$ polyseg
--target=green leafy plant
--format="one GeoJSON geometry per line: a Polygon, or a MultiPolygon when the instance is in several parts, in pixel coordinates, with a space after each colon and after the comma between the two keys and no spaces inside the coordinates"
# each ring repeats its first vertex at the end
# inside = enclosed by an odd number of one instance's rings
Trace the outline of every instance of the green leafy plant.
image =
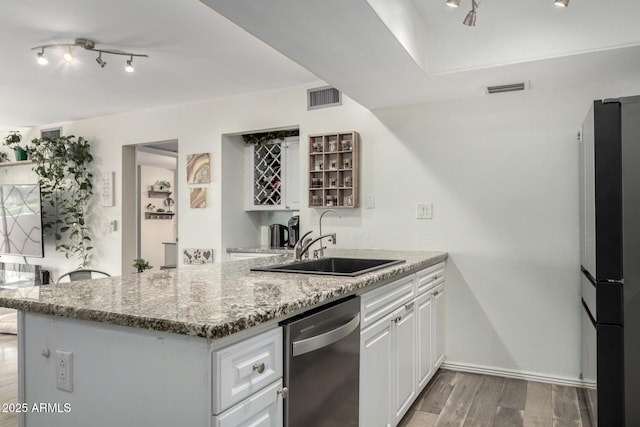
{"type": "Polygon", "coordinates": [[[57,251],[63,252],[67,258],[77,257],[81,269],[89,264],[91,249],[91,239],[87,223],[87,218],[90,202],[93,195],[93,176],[90,169],[93,158],[90,152],[90,145],[86,139],[71,135],[51,139],[47,138],[33,139],[28,151],[35,165],[33,169],[38,176],[43,204],[43,229],[47,235],[53,235],[57,251]]]}
{"type": "Polygon", "coordinates": [[[247,134],[241,135],[245,143],[263,146],[267,144],[270,141],[276,139],[283,140],[287,137],[294,136],[299,136],[299,130],[295,129],[291,130],[284,130],[264,132],[258,133],[247,134]]]}
{"type": "Polygon", "coordinates": [[[9,160],[8,156],[6,152],[0,152],[0,163],[9,161],[9,160]]]}
{"type": "Polygon", "coordinates": [[[171,184],[169,181],[165,180],[161,180],[156,182],[158,183],[156,184],[160,191],[169,191],[171,188],[171,184]]]}
{"type": "Polygon", "coordinates": [[[137,269],[137,272],[140,273],[148,269],[150,269],[154,267],[150,265],[148,261],[142,258],[137,258],[133,260],[133,262],[132,266],[137,269]]]}
{"type": "Polygon", "coordinates": [[[11,131],[4,139],[4,144],[8,147],[13,149],[15,154],[16,160],[18,161],[27,159],[28,148],[20,145],[22,139],[22,135],[17,131],[11,131]]]}

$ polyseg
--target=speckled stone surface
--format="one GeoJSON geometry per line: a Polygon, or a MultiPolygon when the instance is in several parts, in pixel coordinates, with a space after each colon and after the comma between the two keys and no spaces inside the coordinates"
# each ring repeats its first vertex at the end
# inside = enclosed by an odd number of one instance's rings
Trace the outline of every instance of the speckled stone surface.
{"type": "Polygon", "coordinates": [[[293,248],[272,248],[263,246],[261,247],[245,247],[227,248],[227,253],[256,253],[277,254],[293,254],[293,248]]]}
{"type": "Polygon", "coordinates": [[[17,289],[4,289],[0,291],[0,306],[33,312],[215,339],[224,337],[271,320],[281,318],[397,276],[413,272],[445,260],[448,254],[441,252],[415,252],[360,250],[327,250],[326,256],[396,259],[405,259],[404,263],[352,278],[298,274],[251,272],[250,267],[276,264],[291,261],[290,255],[185,267],[172,270],[150,271],[125,276],[17,289]]]}

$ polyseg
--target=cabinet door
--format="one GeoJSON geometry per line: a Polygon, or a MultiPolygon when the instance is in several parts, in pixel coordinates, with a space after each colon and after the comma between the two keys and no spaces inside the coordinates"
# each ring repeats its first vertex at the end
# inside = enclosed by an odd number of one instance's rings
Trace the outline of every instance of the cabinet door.
{"type": "Polygon", "coordinates": [[[417,337],[416,341],[417,347],[417,366],[418,382],[417,380],[418,393],[424,388],[433,375],[434,371],[434,365],[432,343],[432,329],[433,301],[431,293],[427,293],[422,295],[416,299],[416,303],[417,337]]]}
{"type": "Polygon", "coordinates": [[[289,210],[300,210],[300,145],[298,137],[291,137],[286,139],[284,143],[285,147],[284,166],[284,182],[285,208],[289,210]]]}
{"type": "Polygon", "coordinates": [[[391,367],[392,355],[392,330],[391,313],[361,332],[360,377],[360,383],[359,426],[364,427],[387,427],[391,425],[391,398],[392,383],[391,379],[392,371],[391,367]]]}
{"type": "Polygon", "coordinates": [[[392,379],[393,383],[394,421],[393,425],[397,424],[410,407],[416,396],[416,327],[415,302],[413,301],[395,311],[392,315],[393,324],[392,329],[392,345],[393,353],[392,364],[393,370],[392,379]]]}
{"type": "Polygon", "coordinates": [[[443,362],[445,358],[445,289],[443,284],[435,288],[433,292],[433,302],[434,310],[433,321],[434,325],[432,330],[434,337],[434,368],[437,369],[443,362]]]}
{"type": "Polygon", "coordinates": [[[283,427],[283,404],[280,392],[282,388],[282,381],[281,379],[251,396],[219,415],[213,417],[212,426],[215,427],[283,427]]]}

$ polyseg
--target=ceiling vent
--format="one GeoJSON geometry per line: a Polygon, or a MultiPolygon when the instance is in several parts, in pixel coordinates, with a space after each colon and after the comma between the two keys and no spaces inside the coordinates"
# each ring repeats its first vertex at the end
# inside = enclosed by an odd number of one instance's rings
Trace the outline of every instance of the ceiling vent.
{"type": "Polygon", "coordinates": [[[341,92],[333,87],[322,87],[320,88],[308,89],[307,94],[307,106],[308,110],[341,105],[341,92]]]}
{"type": "Polygon", "coordinates": [[[524,82],[520,83],[510,84],[505,85],[489,86],[487,88],[487,94],[505,93],[506,92],[521,91],[525,90],[526,87],[524,82]]]}

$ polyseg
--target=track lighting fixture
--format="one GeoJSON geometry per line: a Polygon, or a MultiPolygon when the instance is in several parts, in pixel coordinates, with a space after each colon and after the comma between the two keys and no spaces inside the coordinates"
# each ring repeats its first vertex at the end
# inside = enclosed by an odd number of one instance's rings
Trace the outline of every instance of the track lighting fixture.
{"type": "Polygon", "coordinates": [[[38,52],[37,55],[37,60],[39,64],[44,65],[48,64],[48,60],[47,59],[44,55],[44,48],[42,48],[41,52],[38,52]]]}
{"type": "Polygon", "coordinates": [[[128,73],[134,72],[134,68],[132,65],[133,57],[130,57],[130,59],[126,61],[125,71],[130,72],[128,73]]]}
{"type": "MultiPolygon", "coordinates": [[[[472,0],[472,8],[467,14],[463,21],[464,25],[473,27],[476,23],[476,11],[479,5],[479,2],[475,0],[472,0]]],[[[564,8],[569,6],[569,0],[554,0],[555,6],[564,8]]],[[[447,6],[454,8],[458,8],[461,0],[446,0],[447,6]]]]}
{"type": "Polygon", "coordinates": [[[48,62],[47,58],[44,55],[46,49],[61,48],[66,50],[63,55],[64,62],[70,63],[74,60],[74,56],[72,52],[72,48],[77,47],[96,52],[99,54],[96,60],[97,64],[102,68],[106,67],[107,63],[102,57],[103,54],[117,55],[124,56],[128,56],[129,58],[126,62],[125,70],[128,72],[133,72],[134,70],[132,63],[134,57],[149,57],[145,54],[140,54],[111,49],[99,49],[95,47],[95,42],[91,40],[82,38],[76,38],[73,43],[50,44],[33,47],[32,50],[38,50],[41,52],[37,52],[37,62],[45,66],[48,62]]]}
{"type": "Polygon", "coordinates": [[[463,24],[467,26],[475,26],[476,20],[476,9],[478,8],[478,4],[476,0],[472,0],[472,8],[468,13],[463,21],[463,24]]]}

